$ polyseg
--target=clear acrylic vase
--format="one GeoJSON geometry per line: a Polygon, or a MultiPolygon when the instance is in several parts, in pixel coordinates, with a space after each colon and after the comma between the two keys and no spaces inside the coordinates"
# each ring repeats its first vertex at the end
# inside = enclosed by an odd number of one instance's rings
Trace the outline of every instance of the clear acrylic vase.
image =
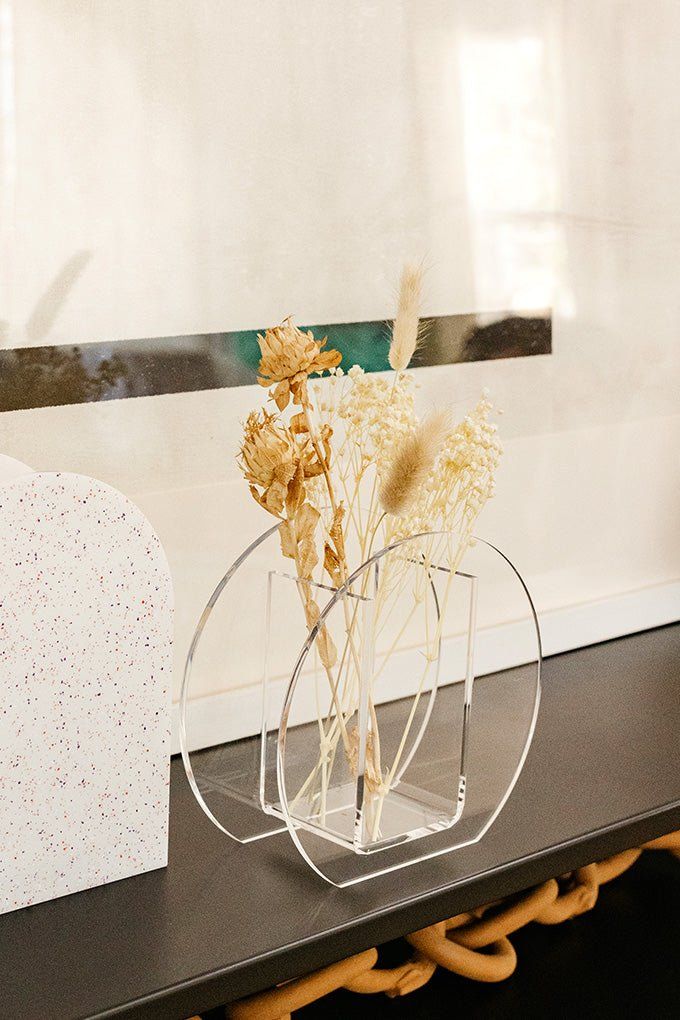
{"type": "Polygon", "coordinates": [[[540,638],[534,609],[522,579],[502,553],[479,539],[467,552],[458,571],[447,566],[453,536],[441,532],[417,536],[376,552],[338,588],[300,579],[282,567],[275,527],[244,554],[220,583],[200,621],[187,664],[181,704],[181,743],[186,769],[201,806],[221,829],[243,843],[287,828],[304,859],[326,880],[342,887],[479,840],[500,811],[519,774],[533,733],[540,691],[540,638]],[[229,720],[213,720],[213,748],[192,750],[206,739],[200,701],[191,701],[192,682],[232,663],[226,678],[248,657],[261,687],[261,727],[249,738],[229,741],[229,720]],[[242,615],[251,606],[254,613],[246,625],[242,615]],[[247,648],[238,648],[245,627],[247,648]]]}

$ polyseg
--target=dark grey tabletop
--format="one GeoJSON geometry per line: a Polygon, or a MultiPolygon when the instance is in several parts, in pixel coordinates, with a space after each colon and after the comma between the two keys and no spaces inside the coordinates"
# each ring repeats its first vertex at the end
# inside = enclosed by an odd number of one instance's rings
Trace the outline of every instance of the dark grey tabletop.
{"type": "Polygon", "coordinates": [[[240,997],[456,913],[523,888],[680,827],[680,624],[550,658],[545,665],[543,695],[535,737],[519,782],[494,826],[479,844],[347,890],[333,889],[311,873],[285,834],[245,846],[232,843],[210,824],[193,800],[179,761],[173,762],[169,868],[71,896],[0,917],[0,998],[4,1015],[29,1020],[99,1017],[181,1018],[240,997]]]}

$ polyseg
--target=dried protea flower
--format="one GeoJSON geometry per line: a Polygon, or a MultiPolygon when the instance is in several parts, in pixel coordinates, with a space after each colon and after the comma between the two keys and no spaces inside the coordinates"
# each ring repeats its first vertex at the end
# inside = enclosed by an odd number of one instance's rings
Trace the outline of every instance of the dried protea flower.
{"type": "Polygon", "coordinates": [[[389,360],[390,366],[396,371],[404,371],[408,366],[418,345],[419,335],[419,319],[422,285],[422,267],[411,265],[405,265],[400,281],[397,314],[393,324],[389,360]]]}
{"type": "Polygon", "coordinates": [[[272,396],[280,410],[284,410],[292,396],[294,402],[300,403],[304,385],[309,375],[339,366],[342,355],[336,350],[322,351],[327,339],[317,341],[311,332],[302,332],[288,318],[280,326],[270,329],[258,337],[261,353],[258,382],[265,387],[273,386],[272,396]]]}
{"type": "Polygon", "coordinates": [[[251,494],[267,511],[281,517],[285,505],[288,515],[293,514],[304,498],[304,480],[320,473],[322,469],[308,440],[298,438],[287,428],[278,422],[274,415],[252,411],[246,422],[239,458],[241,468],[250,485],[251,494]]]}
{"type": "Polygon", "coordinates": [[[427,478],[444,443],[450,424],[449,413],[445,412],[435,412],[422,421],[415,431],[406,437],[397,447],[392,461],[380,488],[380,501],[386,513],[396,516],[402,516],[408,512],[417,497],[420,488],[427,478]]]}

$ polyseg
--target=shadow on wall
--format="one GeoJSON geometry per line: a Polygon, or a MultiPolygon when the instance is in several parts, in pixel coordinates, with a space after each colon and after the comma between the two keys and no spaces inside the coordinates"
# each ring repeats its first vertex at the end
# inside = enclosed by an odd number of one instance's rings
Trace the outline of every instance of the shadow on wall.
{"type": "Polygon", "coordinates": [[[26,324],[26,334],[32,343],[45,339],[57,318],[70,293],[81,276],[92,256],[92,251],[84,249],[75,253],[64,265],[47,287],[36,304],[26,324]]]}

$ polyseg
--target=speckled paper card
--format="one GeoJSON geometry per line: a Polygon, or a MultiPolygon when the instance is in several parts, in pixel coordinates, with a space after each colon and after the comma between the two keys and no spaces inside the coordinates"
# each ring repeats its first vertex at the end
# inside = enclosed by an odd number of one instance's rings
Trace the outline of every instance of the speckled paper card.
{"type": "Polygon", "coordinates": [[[0,486],[0,800],[0,913],[165,866],[167,855],[172,619],[172,587],[167,562],[158,538],[139,509],[116,490],[90,478],[74,474],[36,473],[16,478],[0,486]]]}

